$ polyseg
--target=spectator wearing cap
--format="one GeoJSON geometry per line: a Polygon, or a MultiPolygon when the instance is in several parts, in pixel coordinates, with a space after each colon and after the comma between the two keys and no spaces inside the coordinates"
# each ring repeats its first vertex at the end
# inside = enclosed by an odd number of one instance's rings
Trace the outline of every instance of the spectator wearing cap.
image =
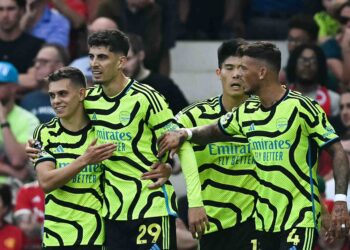
{"type": "Polygon", "coordinates": [[[16,178],[24,182],[29,176],[29,168],[27,168],[28,160],[25,151],[25,144],[27,139],[31,137],[35,128],[39,125],[39,121],[34,115],[15,104],[15,94],[18,83],[18,71],[11,63],[0,61],[0,175],[3,176],[2,181],[8,181],[12,178],[16,178]]]}

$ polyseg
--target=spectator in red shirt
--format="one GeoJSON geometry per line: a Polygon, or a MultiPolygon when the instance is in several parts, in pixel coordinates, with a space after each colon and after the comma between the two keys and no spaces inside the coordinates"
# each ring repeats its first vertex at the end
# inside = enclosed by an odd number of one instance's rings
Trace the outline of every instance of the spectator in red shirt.
{"type": "Polygon", "coordinates": [[[23,234],[21,230],[17,227],[8,223],[5,219],[5,216],[11,211],[12,203],[12,196],[10,186],[2,184],[4,185],[0,185],[0,250],[23,250],[23,234]]]}
{"type": "Polygon", "coordinates": [[[26,184],[20,188],[17,195],[14,215],[16,223],[22,230],[25,234],[24,245],[24,249],[37,250],[41,249],[42,235],[42,231],[44,216],[45,196],[43,191],[40,187],[37,181],[30,183],[26,184]]]}

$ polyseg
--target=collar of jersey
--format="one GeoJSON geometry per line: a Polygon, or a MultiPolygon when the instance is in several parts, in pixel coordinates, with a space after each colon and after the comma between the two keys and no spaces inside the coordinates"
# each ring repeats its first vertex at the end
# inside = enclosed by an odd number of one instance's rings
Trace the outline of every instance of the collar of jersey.
{"type": "Polygon", "coordinates": [[[102,86],[100,86],[102,95],[105,100],[110,101],[115,101],[122,98],[128,91],[135,81],[135,80],[130,78],[128,82],[122,91],[115,96],[111,97],[107,96],[104,92],[102,88],[102,86]]]}
{"type": "Polygon", "coordinates": [[[58,122],[61,130],[67,134],[72,135],[76,135],[85,134],[90,128],[91,130],[92,125],[90,121],[85,127],[80,130],[76,131],[71,131],[67,129],[61,124],[60,119],[58,119],[58,122]]]}
{"type": "Polygon", "coordinates": [[[262,105],[260,101],[260,106],[262,111],[268,111],[272,110],[284,100],[288,95],[290,90],[288,89],[287,88],[284,94],[280,100],[279,100],[270,107],[266,108],[263,106],[262,105]]]}

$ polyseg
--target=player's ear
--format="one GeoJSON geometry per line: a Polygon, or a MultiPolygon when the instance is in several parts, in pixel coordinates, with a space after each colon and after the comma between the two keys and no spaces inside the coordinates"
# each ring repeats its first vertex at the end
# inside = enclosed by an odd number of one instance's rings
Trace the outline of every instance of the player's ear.
{"type": "Polygon", "coordinates": [[[79,99],[80,101],[84,101],[86,94],[86,88],[80,88],[79,93],[79,99]]]}
{"type": "Polygon", "coordinates": [[[267,67],[263,66],[261,67],[260,67],[259,71],[258,75],[259,73],[259,79],[261,80],[266,78],[267,72],[267,67]]]}
{"type": "Polygon", "coordinates": [[[123,55],[122,54],[119,58],[118,64],[117,65],[117,69],[123,70],[127,61],[127,57],[123,55]]]}
{"type": "Polygon", "coordinates": [[[221,80],[221,68],[217,68],[216,70],[216,74],[221,80]]]}

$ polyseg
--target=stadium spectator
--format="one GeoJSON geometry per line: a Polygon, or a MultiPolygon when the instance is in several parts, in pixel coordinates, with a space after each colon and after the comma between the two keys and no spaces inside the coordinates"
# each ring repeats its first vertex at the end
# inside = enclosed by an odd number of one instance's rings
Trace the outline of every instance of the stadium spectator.
{"type": "Polygon", "coordinates": [[[69,62],[69,56],[66,48],[56,44],[45,44],[40,50],[37,55],[34,61],[34,67],[33,74],[32,78],[34,79],[35,85],[38,89],[31,92],[27,94],[23,97],[21,101],[20,106],[29,111],[37,117],[41,123],[47,122],[52,119],[55,115],[50,103],[50,98],[48,94],[48,84],[45,78],[56,70],[62,67],[67,65],[69,62]]]}
{"type": "Polygon", "coordinates": [[[121,30],[127,33],[132,33],[140,35],[144,41],[146,54],[145,61],[146,67],[153,71],[164,75],[169,76],[171,71],[170,60],[170,49],[175,46],[177,9],[176,1],[172,0],[165,1],[149,0],[105,0],[101,2],[97,11],[97,17],[108,17],[114,20],[118,25],[121,30]]]}
{"type": "Polygon", "coordinates": [[[7,185],[1,184],[0,187],[0,250],[24,250],[23,239],[23,233],[20,228],[11,224],[5,220],[5,216],[12,210],[12,197],[11,188],[7,185]]]}
{"type": "Polygon", "coordinates": [[[16,198],[14,214],[14,218],[17,226],[24,232],[24,250],[37,250],[41,249],[42,243],[42,235],[43,229],[44,217],[45,195],[42,189],[39,185],[38,180],[30,183],[25,184],[19,188],[16,198]]]}
{"type": "Polygon", "coordinates": [[[172,110],[174,114],[178,113],[180,110],[188,105],[188,103],[184,95],[176,84],[169,78],[158,73],[153,72],[145,67],[144,63],[145,55],[144,47],[143,42],[141,37],[135,34],[128,34],[130,44],[130,48],[128,54],[126,63],[124,69],[126,75],[138,81],[138,82],[148,84],[163,95],[169,103],[169,106],[172,110]]]}
{"type": "Polygon", "coordinates": [[[315,12],[314,19],[319,27],[318,41],[322,43],[323,42],[328,39],[331,38],[335,37],[339,31],[341,27],[339,21],[335,19],[335,13],[338,6],[342,4],[348,0],[331,0],[333,1],[327,0],[322,0],[322,4],[324,8],[325,9],[320,11],[316,13],[315,12]]]}
{"type": "MultiPolygon", "coordinates": [[[[28,69],[32,66],[33,60],[40,48],[44,42],[44,40],[35,37],[22,31],[20,27],[20,20],[24,13],[25,9],[25,0],[0,0],[0,61],[7,61],[13,64],[18,70],[20,74],[22,74],[26,73],[28,69]]],[[[20,75],[20,82],[22,85],[22,76],[20,75]]]]}
{"type": "Polygon", "coordinates": [[[236,0],[233,8],[233,12],[232,16],[236,16],[235,21],[239,23],[242,28],[245,32],[244,38],[252,40],[282,40],[287,37],[288,27],[288,20],[294,15],[298,13],[313,14],[321,8],[320,4],[318,0],[288,0],[284,1],[274,0],[252,0],[248,1],[244,0],[236,0]]]}
{"type": "Polygon", "coordinates": [[[0,126],[1,130],[0,137],[0,175],[17,178],[23,181],[28,178],[29,170],[27,165],[28,161],[25,151],[25,144],[27,140],[31,135],[39,122],[34,115],[15,104],[15,92],[18,85],[18,73],[16,69],[12,64],[5,62],[0,62],[0,126]]]}
{"type": "Polygon", "coordinates": [[[337,90],[338,91],[343,91],[348,88],[348,84],[350,80],[350,38],[350,1],[347,1],[339,7],[336,12],[336,19],[340,22],[341,26],[340,32],[338,33],[336,37],[328,39],[322,43],[320,45],[326,55],[328,67],[332,74],[338,81],[338,85],[334,86],[328,86],[328,88],[337,90]]]}
{"type": "MultiPolygon", "coordinates": [[[[311,15],[303,14],[298,14],[293,16],[289,19],[288,24],[287,48],[290,55],[295,48],[301,45],[306,44],[316,44],[317,42],[318,31],[319,29],[316,23],[311,15]]],[[[284,67],[280,72],[279,78],[280,82],[286,84],[287,82],[287,76],[284,67]]]]}
{"type": "Polygon", "coordinates": [[[55,43],[67,48],[69,44],[70,24],[69,20],[65,16],[61,15],[58,11],[49,8],[48,2],[45,0],[27,0],[26,5],[25,14],[21,18],[21,28],[29,33],[34,36],[45,40],[46,43],[55,43]]]}
{"type": "Polygon", "coordinates": [[[316,100],[324,110],[328,117],[339,115],[339,102],[340,98],[339,94],[326,88],[325,86],[328,80],[326,58],[321,48],[314,44],[305,44],[296,48],[291,52],[286,69],[287,73],[287,79],[290,88],[299,92],[306,96],[316,100]]]}

